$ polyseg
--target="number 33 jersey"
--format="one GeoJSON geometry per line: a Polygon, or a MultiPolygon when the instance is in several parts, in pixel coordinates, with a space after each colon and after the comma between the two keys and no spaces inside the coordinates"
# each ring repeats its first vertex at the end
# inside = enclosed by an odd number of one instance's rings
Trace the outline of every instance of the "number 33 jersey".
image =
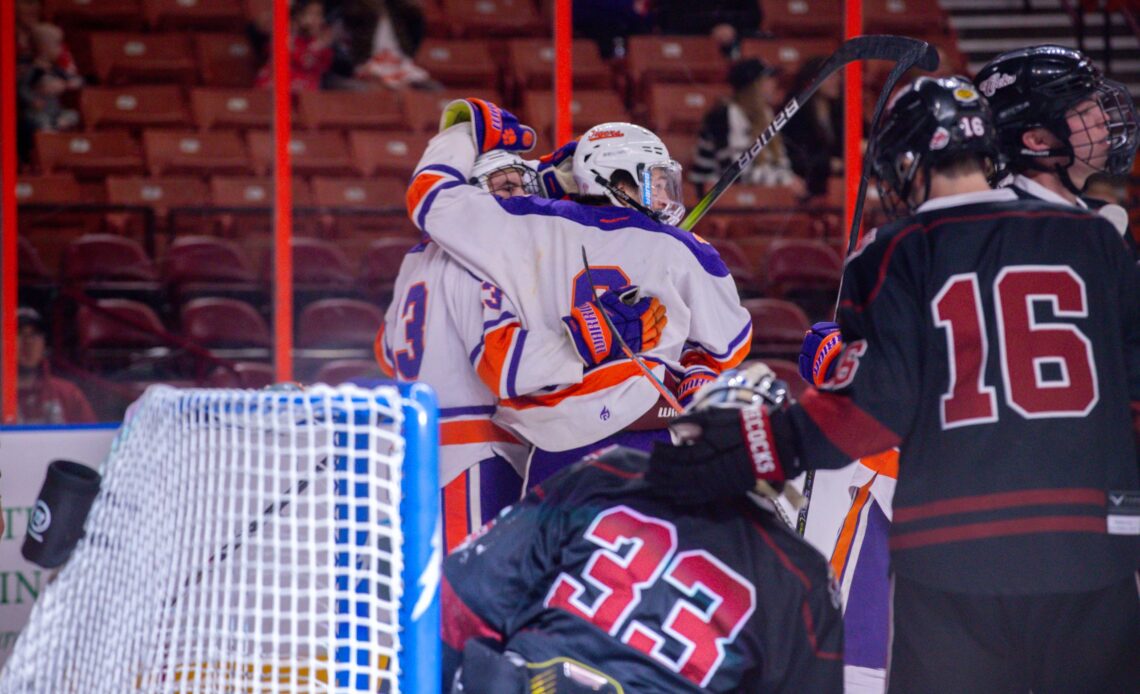
{"type": "Polygon", "coordinates": [[[842,692],[842,630],[838,592],[824,557],[747,496],[699,506],[677,506],[667,491],[646,483],[647,454],[613,446],[586,459],[548,480],[445,560],[443,588],[443,640],[452,655],[472,636],[490,637],[533,664],[568,656],[616,679],[627,692],[842,692]]]}

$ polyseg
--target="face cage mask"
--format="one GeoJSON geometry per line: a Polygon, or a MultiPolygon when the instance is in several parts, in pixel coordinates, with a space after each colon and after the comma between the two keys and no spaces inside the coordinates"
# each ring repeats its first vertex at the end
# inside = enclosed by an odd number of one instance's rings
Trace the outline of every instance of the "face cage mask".
{"type": "Polygon", "coordinates": [[[914,212],[910,199],[915,177],[921,158],[910,151],[906,151],[895,157],[888,171],[881,171],[876,181],[876,185],[884,211],[890,219],[897,219],[914,212]]]}
{"type": "Polygon", "coordinates": [[[491,185],[491,178],[504,171],[518,171],[522,182],[522,189],[526,195],[540,195],[540,189],[536,172],[528,167],[515,165],[500,168],[472,179],[471,183],[490,193],[499,197],[495,192],[503,187],[492,190],[491,185]]]}
{"type": "Polygon", "coordinates": [[[1109,80],[1104,80],[1089,97],[1078,102],[1077,106],[1092,101],[1085,109],[1075,112],[1083,127],[1071,130],[1068,140],[1074,159],[1082,162],[1097,171],[1117,175],[1130,174],[1140,136],[1137,135],[1140,127],[1132,98],[1122,84],[1109,80]],[[1107,152],[1096,153],[1098,145],[1107,145],[1107,152]],[[1102,139],[1099,135],[1098,130],[1103,130],[1107,133],[1102,139]],[[1103,156],[1103,163],[1096,163],[1103,156]]]}
{"type": "Polygon", "coordinates": [[[683,203],[682,180],[681,176],[682,166],[673,160],[647,165],[639,165],[640,178],[638,184],[641,205],[652,211],[657,218],[666,224],[675,226],[683,219],[686,209],[683,203]]]}

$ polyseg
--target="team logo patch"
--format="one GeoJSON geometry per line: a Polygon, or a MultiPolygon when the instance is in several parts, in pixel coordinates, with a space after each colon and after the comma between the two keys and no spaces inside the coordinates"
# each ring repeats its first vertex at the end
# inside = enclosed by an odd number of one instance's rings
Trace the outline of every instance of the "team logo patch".
{"type": "Polygon", "coordinates": [[[928,148],[933,151],[944,149],[950,143],[950,136],[949,131],[945,128],[940,126],[934,132],[929,143],[928,148]]]}
{"type": "Polygon", "coordinates": [[[980,89],[985,96],[992,97],[996,91],[1015,83],[1017,78],[1016,75],[1011,75],[998,72],[984,80],[979,86],[980,89]]]}
{"type": "Polygon", "coordinates": [[[964,104],[972,103],[978,100],[979,96],[977,92],[970,86],[961,86],[953,90],[953,96],[957,102],[964,104]]]}
{"type": "Polygon", "coordinates": [[[618,130],[600,130],[591,133],[588,139],[591,142],[603,139],[622,137],[624,133],[618,130]]]}

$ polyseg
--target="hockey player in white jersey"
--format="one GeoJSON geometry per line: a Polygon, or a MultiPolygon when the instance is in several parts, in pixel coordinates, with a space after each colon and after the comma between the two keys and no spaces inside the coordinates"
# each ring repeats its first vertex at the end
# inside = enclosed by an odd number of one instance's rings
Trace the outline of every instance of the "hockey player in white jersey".
{"type": "MultiPolygon", "coordinates": [[[[716,251],[699,237],[670,225],[680,220],[680,168],[654,133],[629,123],[608,123],[591,128],[579,141],[572,160],[573,193],[593,203],[525,197],[500,200],[464,183],[478,154],[509,140],[508,147],[524,141],[513,115],[478,99],[450,103],[441,120],[441,132],[428,144],[406,199],[411,219],[462,264],[502,289],[519,311],[520,328],[558,330],[573,323],[598,290],[636,286],[665,305],[669,320],[657,345],[643,354],[658,379],[671,375],[683,397],[747,356],[752,338],[750,316],[740,305],[734,282],[716,251]],[[591,265],[590,280],[583,265],[583,248],[591,265]]],[[[542,480],[597,446],[615,443],[648,450],[654,441],[667,439],[658,392],[652,383],[612,344],[594,353],[579,334],[575,337],[581,378],[568,378],[558,387],[527,395],[506,380],[499,387],[499,418],[536,446],[528,466],[528,487],[542,480]]],[[[531,357],[508,350],[502,358],[521,365],[531,357]]]]}
{"type": "MultiPolygon", "coordinates": [[[[510,375],[510,388],[524,393],[547,386],[580,380],[583,369],[564,331],[518,331],[517,311],[496,285],[478,278],[448,256],[437,244],[426,242],[413,248],[403,260],[395,285],[394,296],[377,340],[376,356],[384,373],[399,380],[427,382],[437,390],[441,409],[441,446],[440,455],[445,547],[448,551],[520,497],[523,469],[529,445],[495,422],[496,393],[510,363],[501,358],[506,343],[518,342],[518,355],[526,355],[525,363],[510,375]]],[[[535,172],[513,153],[494,149],[476,159],[468,182],[503,199],[538,193],[535,172]]]]}

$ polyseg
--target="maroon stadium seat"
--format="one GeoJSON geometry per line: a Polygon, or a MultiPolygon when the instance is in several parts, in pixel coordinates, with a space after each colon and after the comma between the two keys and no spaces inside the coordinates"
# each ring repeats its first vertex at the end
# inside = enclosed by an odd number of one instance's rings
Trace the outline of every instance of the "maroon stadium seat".
{"type": "Polygon", "coordinates": [[[369,299],[380,305],[385,305],[391,297],[396,276],[405,255],[417,242],[413,239],[396,237],[378,238],[370,244],[361,260],[358,276],[358,283],[365,292],[369,299]]]}
{"type": "Polygon", "coordinates": [[[427,39],[420,46],[416,54],[416,62],[430,73],[432,78],[452,88],[477,88],[497,83],[499,70],[492,58],[487,41],[483,39],[447,40],[427,39]]]}
{"type": "Polygon", "coordinates": [[[794,359],[801,347],[805,333],[809,329],[811,324],[803,310],[793,302],[772,298],[746,298],[741,303],[752,318],[753,333],[751,354],[758,356],[789,356],[794,359]]]}
{"type": "Polygon", "coordinates": [[[349,133],[349,148],[359,174],[367,177],[383,174],[401,176],[406,182],[411,176],[415,167],[423,153],[429,138],[427,134],[403,132],[354,131],[349,133]]]}
{"type": "MultiPolygon", "coordinates": [[[[621,99],[616,92],[609,90],[583,90],[574,92],[571,102],[572,129],[575,136],[600,123],[611,121],[630,121],[629,116],[621,99]]],[[[548,91],[530,91],[525,94],[521,110],[523,120],[535,129],[540,142],[550,142],[550,147],[543,147],[540,143],[540,149],[552,149],[556,146],[553,139],[555,109],[553,93],[548,91]]]]}
{"type": "Polygon", "coordinates": [[[243,29],[247,20],[242,4],[233,0],[142,0],[144,17],[151,28],[168,30],[205,29],[220,29],[239,30],[243,29]]]}
{"type": "Polygon", "coordinates": [[[115,174],[140,174],[144,171],[142,153],[138,142],[126,131],[117,130],[89,133],[59,133],[37,132],[35,136],[35,151],[40,170],[45,174],[71,171],[76,177],[90,179],[115,174]]]}
{"type": "Polygon", "coordinates": [[[714,41],[709,36],[677,36],[644,35],[630,37],[628,44],[628,72],[637,89],[644,94],[644,90],[651,82],[714,83],[723,82],[726,77],[728,64],[714,41]]]}
{"type": "Polygon", "coordinates": [[[777,239],[770,247],[765,269],[768,295],[792,300],[801,305],[813,321],[826,320],[833,310],[843,264],[842,260],[833,248],[825,242],[799,239],[777,239]]]}
{"type": "Polygon", "coordinates": [[[269,359],[272,340],[268,325],[262,316],[247,303],[229,298],[205,297],[191,300],[182,306],[180,313],[180,322],[183,338],[208,349],[218,358],[247,361],[265,361],[269,359]]]}
{"type": "MultiPolygon", "coordinates": [[[[506,70],[517,93],[535,89],[550,90],[552,86],[554,67],[554,48],[551,40],[547,38],[522,38],[508,40],[506,70]]],[[[595,42],[588,39],[574,39],[572,46],[573,68],[573,83],[576,88],[593,89],[607,89],[611,87],[612,77],[610,69],[602,59],[595,42]]]]}
{"type": "Polygon", "coordinates": [[[529,0],[442,0],[442,11],[450,25],[450,33],[457,38],[468,38],[488,36],[505,37],[540,36],[549,30],[544,26],[533,2],[529,0]]]}
{"type": "Polygon", "coordinates": [[[141,245],[127,238],[109,234],[90,234],[76,239],[64,250],[61,279],[66,283],[86,283],[102,281],[116,281],[154,283],[158,278],[157,270],[141,245]]]}
{"type": "Polygon", "coordinates": [[[99,0],[95,2],[91,0],[44,0],[42,4],[44,20],[63,26],[69,29],[75,28],[130,29],[142,29],[141,0],[99,0]]]}
{"type": "Polygon", "coordinates": [[[152,176],[187,174],[202,176],[232,173],[247,173],[251,171],[251,162],[245,145],[238,133],[231,131],[200,132],[181,130],[152,130],[144,131],[142,138],[148,169],[152,176]]]}
{"type": "Polygon", "coordinates": [[[769,39],[746,39],[741,42],[741,58],[758,58],[768,65],[779,68],[784,74],[785,82],[789,83],[807,60],[816,57],[828,58],[837,48],[839,43],[838,39],[822,37],[794,38],[777,37],[769,39]]]}
{"type": "Polygon", "coordinates": [[[145,127],[161,126],[170,127],[187,127],[190,123],[190,116],[181,87],[166,85],[131,85],[119,87],[86,87],[80,93],[80,109],[86,129],[121,127],[138,131],[145,127]]]}
{"type": "Polygon", "coordinates": [[[728,87],[717,84],[654,84],[649,87],[648,96],[650,119],[656,133],[699,133],[705,114],[729,94],[728,87]]]}
{"type": "Polygon", "coordinates": [[[843,19],[843,5],[830,0],[763,0],[762,5],[765,29],[776,36],[789,37],[819,36],[837,38],[842,35],[843,19]]]}
{"type": "Polygon", "coordinates": [[[189,35],[169,32],[154,34],[134,32],[98,32],[90,34],[92,69],[101,83],[106,85],[148,83],[166,84],[171,83],[191,84],[196,81],[198,70],[193,57],[189,35]]]}
{"type": "Polygon", "coordinates": [[[362,92],[348,91],[332,91],[300,92],[297,96],[297,126],[312,129],[358,129],[403,130],[408,127],[397,94],[387,90],[362,92]]]}
{"type": "Polygon", "coordinates": [[[312,379],[313,383],[325,383],[331,385],[337,385],[358,379],[370,379],[383,378],[384,376],[374,359],[342,359],[328,362],[321,366],[312,379]]]}
{"type": "Polygon", "coordinates": [[[253,86],[257,68],[255,56],[247,38],[241,34],[217,33],[195,33],[194,38],[194,47],[202,85],[214,87],[248,88],[253,86]]]}
{"type": "Polygon", "coordinates": [[[276,381],[275,369],[272,365],[262,362],[254,362],[240,361],[228,365],[215,368],[205,380],[203,386],[211,388],[230,388],[259,389],[273,385],[276,381]]]}
{"type": "MultiPolygon", "coordinates": [[[[347,176],[355,174],[355,167],[349,152],[347,141],[342,133],[333,131],[317,131],[313,132],[295,131],[291,134],[290,145],[291,160],[295,175],[308,176],[320,175],[331,176],[347,176]]],[[[272,173],[275,152],[273,134],[268,131],[254,130],[247,133],[247,139],[255,170],[259,175],[268,176],[272,173]]]]}
{"type": "Polygon", "coordinates": [[[307,305],[298,318],[297,346],[301,348],[338,348],[370,351],[375,337],[384,320],[384,313],[373,304],[359,300],[344,298],[334,298],[317,301],[307,305]]]}
{"type": "Polygon", "coordinates": [[[245,129],[269,129],[272,125],[273,109],[272,94],[270,90],[208,87],[190,89],[190,103],[195,123],[200,128],[206,130],[222,128],[245,129]]]}
{"type": "Polygon", "coordinates": [[[260,303],[266,301],[266,295],[246,254],[240,246],[227,240],[209,236],[181,236],[176,238],[167,250],[160,265],[162,279],[167,285],[174,303],[180,304],[192,298],[204,296],[221,296],[240,299],[252,303],[260,303]]]}

